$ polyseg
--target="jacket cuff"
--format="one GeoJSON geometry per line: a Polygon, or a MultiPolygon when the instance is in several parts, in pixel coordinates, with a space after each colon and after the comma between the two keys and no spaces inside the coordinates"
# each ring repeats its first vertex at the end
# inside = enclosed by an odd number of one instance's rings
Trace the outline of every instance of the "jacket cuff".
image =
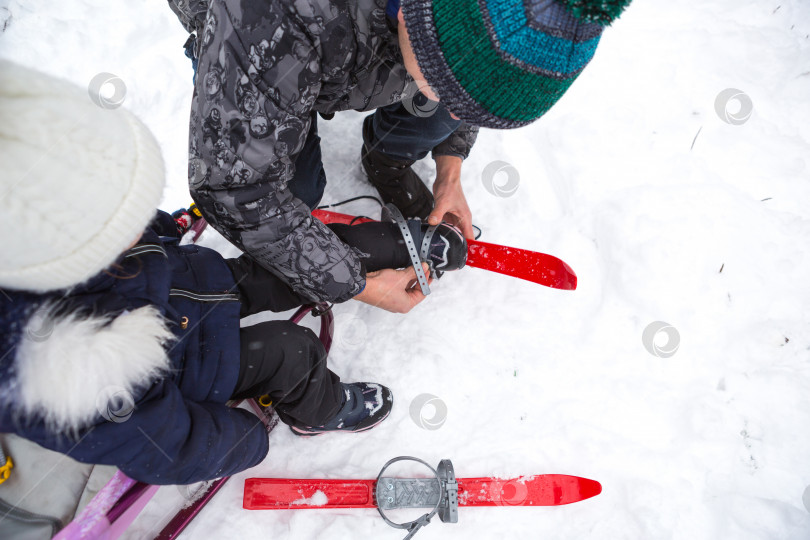
{"type": "Polygon", "coordinates": [[[438,146],[432,150],[432,156],[434,160],[438,156],[452,156],[460,158],[465,161],[469,154],[469,151],[465,154],[460,152],[455,152],[449,149],[442,148],[441,146],[438,146]]]}
{"type": "Polygon", "coordinates": [[[355,297],[360,294],[365,290],[366,284],[366,277],[367,271],[364,263],[361,259],[360,264],[361,268],[360,270],[361,286],[359,291],[355,295],[355,297]]]}

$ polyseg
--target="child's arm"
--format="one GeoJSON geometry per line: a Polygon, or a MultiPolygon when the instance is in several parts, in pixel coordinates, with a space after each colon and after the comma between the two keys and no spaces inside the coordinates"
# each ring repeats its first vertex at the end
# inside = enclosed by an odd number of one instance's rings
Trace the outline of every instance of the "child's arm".
{"type": "MultiPolygon", "coordinates": [[[[130,459],[117,464],[121,470],[134,479],[154,484],[185,484],[232,475],[259,464],[268,453],[268,437],[263,423],[253,414],[241,409],[233,409],[221,404],[209,403],[183,402],[189,419],[175,426],[168,421],[146,426],[134,444],[140,443],[144,452],[129,453],[130,459]],[[162,451],[156,449],[160,445],[162,451]]],[[[166,417],[162,411],[157,410],[157,416],[166,417]]]]}
{"type": "Polygon", "coordinates": [[[43,439],[23,434],[43,446],[65,453],[82,462],[115,465],[131,478],[151,484],[187,484],[234,474],[261,463],[268,451],[268,436],[261,421],[254,415],[244,410],[230,408],[220,403],[188,401],[172,382],[165,380],[156,384],[139,403],[131,416],[119,415],[120,422],[106,422],[96,425],[77,442],[73,438],[47,436],[43,439]]]}
{"type": "Polygon", "coordinates": [[[180,238],[180,234],[177,227],[177,223],[171,215],[164,211],[158,209],[155,217],[149,226],[161,237],[180,238]]]}

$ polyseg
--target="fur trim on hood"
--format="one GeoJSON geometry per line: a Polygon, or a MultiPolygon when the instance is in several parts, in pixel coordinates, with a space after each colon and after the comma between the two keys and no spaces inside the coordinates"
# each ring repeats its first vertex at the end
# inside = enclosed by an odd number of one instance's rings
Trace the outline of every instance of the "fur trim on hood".
{"type": "Polygon", "coordinates": [[[14,390],[6,395],[12,395],[22,416],[42,418],[53,433],[72,433],[97,421],[100,415],[111,421],[124,421],[131,415],[139,392],[170,370],[170,362],[164,346],[175,337],[156,307],[148,306],[125,312],[115,317],[83,316],[72,313],[65,316],[54,315],[58,311],[52,306],[40,310],[28,320],[16,352],[14,390]]]}

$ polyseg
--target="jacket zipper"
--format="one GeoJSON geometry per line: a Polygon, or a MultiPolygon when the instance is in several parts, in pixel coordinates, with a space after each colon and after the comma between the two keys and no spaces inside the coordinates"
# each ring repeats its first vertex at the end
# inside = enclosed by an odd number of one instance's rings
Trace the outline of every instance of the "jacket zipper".
{"type": "Polygon", "coordinates": [[[125,258],[128,258],[141,255],[145,253],[158,253],[162,255],[166,258],[169,258],[165,250],[162,246],[156,244],[146,243],[143,244],[139,244],[129,250],[125,256],[125,258]]]}
{"type": "Polygon", "coordinates": [[[169,295],[171,296],[182,297],[201,302],[220,302],[239,301],[239,295],[232,293],[198,293],[184,289],[172,288],[169,295]]]}
{"type": "MultiPolygon", "coordinates": [[[[239,301],[239,295],[232,293],[200,293],[178,288],[170,288],[170,296],[178,296],[201,302],[239,301]]],[[[159,253],[168,258],[166,251],[162,246],[155,244],[148,244],[140,244],[130,249],[126,256],[127,258],[140,255],[146,253],[159,253]]]]}

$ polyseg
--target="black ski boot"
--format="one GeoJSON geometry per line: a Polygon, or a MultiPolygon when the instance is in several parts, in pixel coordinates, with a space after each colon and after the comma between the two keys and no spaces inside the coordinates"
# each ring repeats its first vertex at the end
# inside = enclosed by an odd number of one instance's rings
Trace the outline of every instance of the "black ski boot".
{"type": "Polygon", "coordinates": [[[336,431],[347,432],[359,432],[366,431],[378,425],[388,416],[392,408],[393,402],[392,392],[387,387],[374,383],[341,383],[345,394],[345,402],[334,418],[322,426],[313,427],[298,425],[290,425],[292,432],[300,436],[314,436],[336,431]]]}
{"type": "Polygon", "coordinates": [[[361,162],[371,184],[376,188],[385,204],[392,203],[402,212],[404,216],[425,219],[430,215],[434,205],[433,195],[421,179],[411,168],[412,160],[402,161],[393,159],[378,151],[373,149],[371,142],[372,138],[371,128],[372,116],[367,116],[363,124],[363,138],[364,142],[361,154],[361,162]]]}
{"type": "MultiPolygon", "coordinates": [[[[390,220],[382,222],[369,222],[350,226],[343,224],[328,225],[343,242],[355,248],[362,258],[367,271],[374,271],[391,268],[404,268],[413,265],[407,245],[407,241],[399,224],[390,220]]],[[[440,272],[457,270],[465,266],[467,255],[467,243],[461,232],[451,224],[443,222],[434,229],[423,257],[423,245],[430,226],[418,219],[404,220],[419,259],[423,262],[429,262],[435,270],[440,272]]]]}
{"type": "Polygon", "coordinates": [[[420,259],[424,262],[428,262],[433,270],[441,272],[457,270],[465,267],[467,256],[467,243],[461,231],[450,223],[442,222],[436,227],[429,241],[429,248],[423,245],[426,234],[430,226],[420,220],[408,219],[408,226],[415,243],[420,248],[420,259]]]}

